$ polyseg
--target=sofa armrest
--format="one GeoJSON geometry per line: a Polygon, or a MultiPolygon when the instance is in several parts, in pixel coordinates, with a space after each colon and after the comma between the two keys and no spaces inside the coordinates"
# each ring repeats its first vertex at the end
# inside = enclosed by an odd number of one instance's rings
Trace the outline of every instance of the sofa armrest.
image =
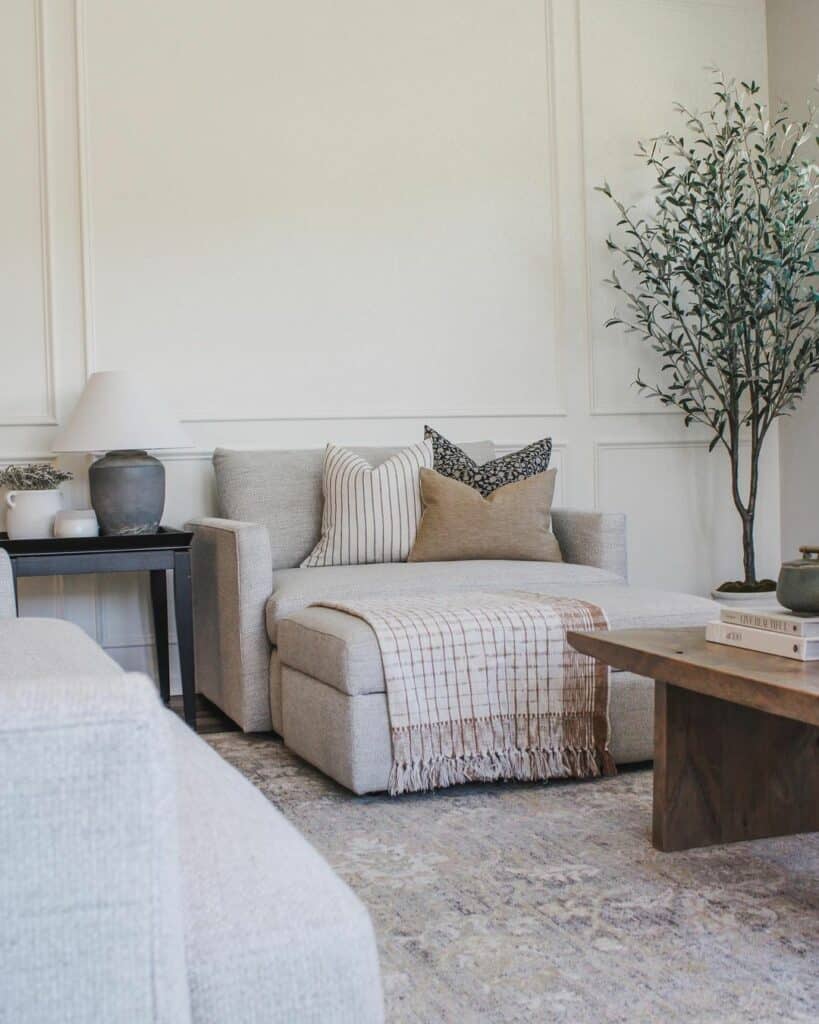
{"type": "Polygon", "coordinates": [[[266,731],[272,728],[268,679],[271,648],[265,625],[265,605],[272,591],[272,562],[269,535],[266,528],[259,524],[216,518],[202,518],[187,524],[194,533],[192,545],[192,572],[197,688],[246,731],[266,731]]]}
{"type": "Polygon", "coordinates": [[[552,510],[553,531],[560,545],[564,560],[570,563],[593,566],[613,573],[627,579],[626,516],[621,513],[610,513],[563,508],[552,510]]]}
{"type": "Polygon", "coordinates": [[[173,1024],[190,1020],[184,945],[175,788],[168,712],[160,705],[154,685],[143,675],[59,676],[59,635],[54,642],[54,677],[4,679],[0,692],[0,954],[3,978],[1,1018],[21,1024],[55,1024],[59,1021],[149,1021],[173,1024]]]}
{"type": "Polygon", "coordinates": [[[10,558],[5,550],[0,549],[0,618],[16,618],[16,608],[14,595],[13,574],[10,558]]]}

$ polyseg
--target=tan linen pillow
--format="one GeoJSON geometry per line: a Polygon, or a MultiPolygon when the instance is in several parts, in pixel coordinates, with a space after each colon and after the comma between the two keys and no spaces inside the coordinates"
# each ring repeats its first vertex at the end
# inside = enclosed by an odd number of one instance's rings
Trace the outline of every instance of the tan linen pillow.
{"type": "Polygon", "coordinates": [[[420,484],[423,512],[415,541],[408,558],[409,562],[487,559],[563,561],[559,545],[551,530],[551,510],[557,470],[551,469],[524,480],[504,485],[485,498],[474,488],[429,469],[420,469],[420,484]]]}

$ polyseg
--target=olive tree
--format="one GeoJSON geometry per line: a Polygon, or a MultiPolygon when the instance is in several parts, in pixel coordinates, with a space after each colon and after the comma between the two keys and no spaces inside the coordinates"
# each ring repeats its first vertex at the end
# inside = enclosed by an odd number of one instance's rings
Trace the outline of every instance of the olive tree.
{"type": "Polygon", "coordinates": [[[714,71],[714,105],[701,114],[675,104],[688,135],[666,133],[638,146],[638,154],[656,180],[652,212],[644,216],[616,198],[607,182],[599,189],[618,208],[617,234],[606,243],[623,269],[613,271],[607,282],[622,294],[626,308],[606,322],[637,334],[660,355],[660,372],[647,382],[638,369],[635,382],[642,393],[682,412],[685,425],[702,424],[712,435],[709,451],[721,446],[730,458],[732,497],[742,523],[744,580],[725,589],[767,589],[771,581],[757,582],[754,542],[761,451],[776,418],[793,410],[819,366],[819,294],[817,290],[817,166],[805,157],[805,145],[815,139],[813,106],[805,120],[793,122],[785,105],[771,119],[760,100],[756,82],[735,84],[714,71]]]}

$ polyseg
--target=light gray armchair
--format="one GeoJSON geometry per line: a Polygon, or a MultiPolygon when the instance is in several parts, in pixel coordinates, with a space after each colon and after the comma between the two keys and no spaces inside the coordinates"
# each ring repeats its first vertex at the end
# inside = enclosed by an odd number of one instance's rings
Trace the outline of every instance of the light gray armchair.
{"type": "MultiPolygon", "coordinates": [[[[332,597],[346,585],[344,569],[298,569],[320,536],[322,512],[322,450],[268,450],[236,451],[219,449],[213,454],[220,517],[199,519],[187,525],[194,530],[192,565],[198,690],[247,731],[283,730],[279,652],[276,646],[277,623],[307,606],[318,596],[305,584],[329,585],[323,596],[332,597]]],[[[584,578],[595,578],[595,573],[624,582],[627,573],[625,517],[620,514],[554,508],[552,525],[567,564],[588,569],[584,578]]],[[[430,582],[432,563],[349,567],[371,593],[393,592],[399,586],[438,586],[440,581],[430,582]]],[[[466,587],[491,587],[497,563],[450,563],[444,574],[449,579],[463,575],[466,587]]],[[[463,446],[479,464],[495,457],[494,446],[488,441],[463,446]]],[[[374,466],[394,452],[393,448],[358,449],[374,466]]]]}

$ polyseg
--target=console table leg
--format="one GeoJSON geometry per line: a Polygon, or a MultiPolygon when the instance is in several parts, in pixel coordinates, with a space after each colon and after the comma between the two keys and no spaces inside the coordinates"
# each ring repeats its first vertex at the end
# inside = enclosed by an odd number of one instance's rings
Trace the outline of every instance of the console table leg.
{"type": "Polygon", "coordinates": [[[196,707],[192,600],[190,556],[188,551],[174,553],[174,599],[185,722],[195,729],[196,724],[196,707]]]}
{"type": "Polygon", "coordinates": [[[17,573],[16,559],[11,559],[12,582],[13,586],[13,594],[15,615],[19,616],[18,578],[17,573]]]}
{"type": "Polygon", "coordinates": [[[653,845],[661,851],[671,851],[716,844],[819,830],[819,728],[658,681],[655,685],[655,735],[653,845]]]}
{"type": "Polygon", "coordinates": [[[155,642],[160,694],[163,701],[166,705],[170,698],[170,673],[167,593],[166,570],[151,570],[149,573],[151,598],[155,637],[155,642]]]}

